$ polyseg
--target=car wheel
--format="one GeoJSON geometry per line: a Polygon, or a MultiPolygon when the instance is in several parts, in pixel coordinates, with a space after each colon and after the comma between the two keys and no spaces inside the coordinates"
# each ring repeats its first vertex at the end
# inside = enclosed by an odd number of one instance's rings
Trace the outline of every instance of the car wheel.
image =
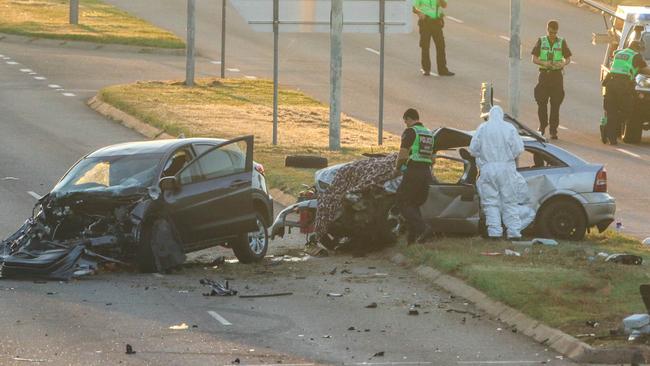
{"type": "Polygon", "coordinates": [[[285,167],[308,168],[317,168],[315,169],[326,168],[328,165],[328,159],[320,156],[302,155],[288,155],[285,160],[285,167]]]}
{"type": "Polygon", "coordinates": [[[577,203],[564,200],[557,200],[545,206],[539,216],[539,230],[541,235],[551,238],[570,240],[582,240],[586,232],[586,218],[584,213],[577,203]]]}
{"type": "Polygon", "coordinates": [[[140,272],[147,273],[151,273],[157,271],[156,266],[151,245],[152,231],[152,224],[144,224],[141,229],[140,238],[137,248],[136,253],[136,264],[140,272]]]}
{"type": "Polygon", "coordinates": [[[626,120],[622,125],[622,137],[624,142],[629,143],[637,143],[641,142],[642,134],[642,126],[639,121],[634,119],[626,120]]]}
{"type": "Polygon", "coordinates": [[[263,216],[257,212],[256,217],[257,229],[251,232],[241,234],[232,246],[233,251],[239,262],[246,264],[261,261],[265,256],[268,249],[269,238],[268,229],[263,216]]]}
{"type": "Polygon", "coordinates": [[[400,214],[399,209],[397,205],[391,205],[380,211],[373,227],[369,229],[372,230],[371,238],[370,242],[376,246],[390,245],[396,243],[398,237],[404,226],[404,221],[400,214]]]}

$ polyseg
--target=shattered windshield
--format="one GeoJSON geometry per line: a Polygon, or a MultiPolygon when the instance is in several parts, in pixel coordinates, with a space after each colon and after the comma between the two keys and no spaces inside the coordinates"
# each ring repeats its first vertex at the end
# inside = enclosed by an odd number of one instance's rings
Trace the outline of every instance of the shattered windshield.
{"type": "Polygon", "coordinates": [[[116,156],[87,158],[82,160],[70,170],[68,174],[54,187],[52,193],[59,195],[76,192],[118,192],[127,188],[146,188],[154,184],[157,168],[161,155],[157,154],[147,154],[146,155],[116,156]]]}

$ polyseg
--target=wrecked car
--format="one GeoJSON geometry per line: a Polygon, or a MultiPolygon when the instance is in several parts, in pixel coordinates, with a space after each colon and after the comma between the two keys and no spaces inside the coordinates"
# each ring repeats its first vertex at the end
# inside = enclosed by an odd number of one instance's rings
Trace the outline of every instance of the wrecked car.
{"type": "Polygon", "coordinates": [[[18,231],[3,241],[0,250],[1,273],[3,277],[23,275],[67,279],[78,269],[104,260],[136,263],[142,271],[164,271],[183,263],[186,253],[218,245],[231,247],[240,262],[247,263],[262,260],[268,248],[268,225],[272,219],[272,200],[268,193],[262,165],[253,161],[253,136],[246,136],[228,141],[208,138],[174,139],[126,143],[105,147],[87,155],[74,164],[49,193],[37,201],[32,215],[18,231]]]}
{"type": "MultiPolygon", "coordinates": [[[[551,238],[582,240],[588,228],[595,227],[602,233],[613,221],[616,207],[614,198],[607,193],[607,175],[603,165],[591,164],[564,149],[549,143],[541,136],[509,116],[505,118],[517,127],[524,142],[525,150],[517,161],[517,168],[527,181],[530,192],[530,201],[525,204],[534,215],[525,233],[532,233],[551,238]]],[[[433,182],[430,186],[428,199],[421,208],[422,215],[436,233],[449,234],[487,235],[475,182],[479,173],[474,159],[467,150],[472,137],[472,132],[443,127],[434,131],[436,162],[432,168],[433,182]]],[[[365,187],[360,191],[348,191],[340,195],[341,203],[332,217],[328,219],[326,232],[316,235],[320,243],[329,248],[334,248],[348,241],[358,240],[388,242],[394,242],[400,231],[403,222],[395,205],[395,196],[401,177],[365,187]]],[[[283,236],[287,228],[297,227],[304,233],[309,234],[317,231],[315,224],[318,220],[319,199],[328,193],[340,170],[351,162],[330,167],[317,171],[313,188],[304,192],[297,203],[284,209],[277,217],[271,228],[271,237],[283,236]],[[296,213],[300,219],[292,218],[296,213]]],[[[394,164],[394,157],[386,156],[386,165],[394,164]]],[[[379,158],[371,156],[368,160],[379,158]]]]}

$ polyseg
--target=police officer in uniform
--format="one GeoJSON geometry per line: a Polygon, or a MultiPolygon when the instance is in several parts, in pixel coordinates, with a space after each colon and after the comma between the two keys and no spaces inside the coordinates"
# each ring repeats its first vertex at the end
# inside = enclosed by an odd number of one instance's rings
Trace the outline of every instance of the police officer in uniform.
{"type": "Polygon", "coordinates": [[[432,181],[433,150],[434,142],[433,133],[419,122],[419,113],[414,109],[410,108],[404,113],[403,118],[407,128],[402,134],[400,151],[396,162],[395,175],[403,174],[403,178],[397,193],[397,203],[406,222],[408,232],[406,241],[410,245],[416,241],[423,242],[429,238],[432,233],[430,227],[426,225],[421,215],[420,207],[427,199],[429,186],[432,181]]]}
{"type": "Polygon", "coordinates": [[[532,51],[532,59],[534,63],[540,66],[538,82],[534,90],[535,99],[538,105],[539,131],[544,135],[546,131],[546,127],[550,125],[550,135],[552,139],[558,139],[557,132],[559,124],[559,109],[565,95],[563,85],[563,68],[570,63],[571,52],[567,45],[566,40],[557,36],[559,25],[557,21],[552,20],[547,23],[547,36],[541,37],[537,42],[532,51]],[[550,100],[550,117],[548,110],[548,104],[550,100]]]}
{"type": "Polygon", "coordinates": [[[420,36],[421,58],[421,63],[422,67],[421,71],[424,76],[429,76],[431,72],[430,47],[432,37],[436,48],[436,58],[438,74],[441,76],[451,76],[456,75],[447,68],[445,45],[445,41],[443,32],[444,22],[444,15],[442,9],[447,7],[447,0],[414,0],[413,5],[413,12],[417,14],[419,19],[418,22],[420,36]]]}
{"type": "Polygon", "coordinates": [[[650,74],[650,69],[640,53],[642,46],[641,42],[635,40],[630,43],[627,48],[614,52],[614,58],[609,73],[603,82],[605,88],[605,92],[603,104],[605,111],[607,122],[604,129],[604,135],[602,139],[605,144],[608,140],[610,144],[617,145],[617,140],[622,122],[629,118],[632,112],[635,89],[635,77],[640,72],[650,74]]]}

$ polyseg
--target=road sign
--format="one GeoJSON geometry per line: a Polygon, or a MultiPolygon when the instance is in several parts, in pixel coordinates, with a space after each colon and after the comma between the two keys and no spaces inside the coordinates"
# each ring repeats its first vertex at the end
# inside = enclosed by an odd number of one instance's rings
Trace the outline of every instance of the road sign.
{"type": "MultiPolygon", "coordinates": [[[[288,33],[319,32],[330,33],[330,26],[331,0],[279,0],[279,31],[288,33]]],[[[343,0],[343,32],[360,33],[379,33],[380,13],[380,0],[343,0]]],[[[265,0],[231,0],[232,4],[254,30],[260,32],[273,32],[273,1],[265,0]]],[[[413,24],[412,0],[385,0],[385,32],[390,33],[411,33],[413,24]]]]}

